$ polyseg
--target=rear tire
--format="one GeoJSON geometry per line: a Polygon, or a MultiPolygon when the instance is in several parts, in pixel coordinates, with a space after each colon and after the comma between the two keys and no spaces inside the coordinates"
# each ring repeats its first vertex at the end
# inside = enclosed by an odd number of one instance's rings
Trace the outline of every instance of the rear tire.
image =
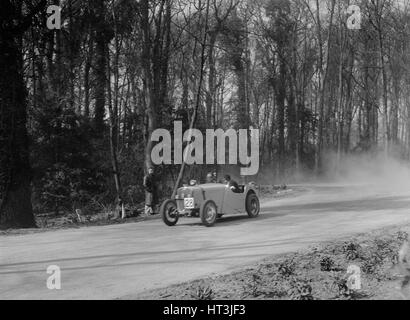
{"type": "Polygon", "coordinates": [[[216,221],[218,215],[217,212],[217,207],[213,200],[208,200],[202,204],[200,211],[200,217],[202,222],[205,226],[210,227],[214,225],[216,221]]]}
{"type": "Polygon", "coordinates": [[[160,210],[160,212],[162,219],[166,225],[170,226],[174,226],[178,221],[179,218],[176,201],[169,199],[162,203],[160,210]]]}
{"type": "Polygon", "coordinates": [[[252,193],[251,193],[247,195],[246,200],[246,209],[247,213],[250,218],[254,218],[258,216],[260,211],[260,206],[259,199],[256,194],[252,193]]]}

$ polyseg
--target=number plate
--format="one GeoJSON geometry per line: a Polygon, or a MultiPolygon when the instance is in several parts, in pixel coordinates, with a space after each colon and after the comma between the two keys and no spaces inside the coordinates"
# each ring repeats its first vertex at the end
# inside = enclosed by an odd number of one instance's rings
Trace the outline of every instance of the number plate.
{"type": "Polygon", "coordinates": [[[194,198],[184,198],[184,208],[187,209],[194,209],[194,198]]]}

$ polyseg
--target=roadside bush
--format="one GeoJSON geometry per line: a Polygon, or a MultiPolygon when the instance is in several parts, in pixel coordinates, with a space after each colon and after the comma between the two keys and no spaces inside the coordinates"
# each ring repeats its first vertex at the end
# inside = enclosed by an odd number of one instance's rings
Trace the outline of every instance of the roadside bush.
{"type": "Polygon", "coordinates": [[[391,259],[391,257],[397,250],[398,249],[397,244],[395,244],[393,239],[376,239],[375,242],[375,253],[378,257],[379,260],[382,261],[386,259],[391,259]]]}
{"type": "Polygon", "coordinates": [[[403,231],[398,231],[395,236],[396,236],[397,240],[401,243],[408,240],[408,236],[409,237],[407,232],[403,231]]]}
{"type": "Polygon", "coordinates": [[[346,259],[351,261],[354,260],[358,259],[360,256],[360,254],[361,246],[355,242],[351,241],[352,242],[348,242],[344,243],[343,248],[343,252],[345,255],[346,259]]]}
{"type": "Polygon", "coordinates": [[[367,258],[363,263],[361,268],[364,273],[369,274],[375,274],[382,260],[380,260],[380,256],[376,254],[373,254],[367,258]]]}
{"type": "Polygon", "coordinates": [[[387,275],[387,270],[393,265],[397,263],[398,259],[398,252],[400,247],[400,243],[397,239],[400,237],[405,237],[405,234],[396,234],[396,236],[379,238],[374,239],[370,246],[366,247],[364,251],[362,259],[363,261],[361,268],[364,273],[373,275],[379,280],[386,279],[387,275]]]}
{"type": "MultiPolygon", "coordinates": [[[[262,265],[256,272],[251,274],[251,280],[247,281],[243,289],[243,298],[249,297],[249,295],[255,298],[263,296],[265,298],[277,298],[284,297],[288,295],[287,290],[283,285],[283,281],[280,280],[277,273],[268,272],[268,274],[264,274],[265,278],[263,276],[262,269],[262,265]]],[[[264,266],[268,269],[272,268],[272,264],[268,266],[264,266]]]]}
{"type": "Polygon", "coordinates": [[[260,289],[261,283],[261,278],[258,274],[254,273],[252,274],[252,278],[244,289],[244,292],[249,293],[254,297],[258,297],[261,293],[260,289]]]}
{"type": "Polygon", "coordinates": [[[304,280],[298,279],[292,279],[291,284],[290,294],[290,298],[293,300],[314,300],[314,298],[312,294],[312,290],[311,281],[304,280]]]}
{"type": "Polygon", "coordinates": [[[333,279],[332,283],[331,288],[336,291],[335,299],[352,299],[352,298],[354,294],[353,290],[349,289],[347,279],[344,275],[336,273],[333,275],[333,279]]]}
{"type": "Polygon", "coordinates": [[[287,292],[283,285],[283,283],[277,279],[273,279],[269,284],[269,286],[265,287],[262,292],[265,298],[281,298],[287,296],[287,292]]]}
{"type": "Polygon", "coordinates": [[[191,298],[195,300],[213,300],[214,296],[214,293],[212,289],[209,285],[198,285],[198,286],[191,294],[191,298]]]}
{"type": "Polygon", "coordinates": [[[336,292],[334,299],[339,300],[355,300],[359,298],[366,296],[354,290],[349,289],[347,278],[345,274],[338,273],[334,273],[333,276],[332,282],[331,289],[336,292]]]}
{"type": "Polygon", "coordinates": [[[333,259],[327,256],[324,256],[320,261],[320,267],[321,271],[329,272],[333,270],[335,267],[335,263],[333,259]]]}
{"type": "Polygon", "coordinates": [[[296,265],[293,259],[287,259],[279,264],[278,269],[279,274],[284,277],[289,277],[295,274],[296,266],[296,265]]]}
{"type": "Polygon", "coordinates": [[[39,190],[41,199],[43,203],[43,207],[56,212],[61,209],[73,212],[76,208],[81,208],[91,201],[93,195],[102,191],[103,184],[99,176],[86,169],[75,168],[71,168],[62,163],[57,163],[47,170],[43,179],[41,189],[39,190]]]}
{"type": "Polygon", "coordinates": [[[361,290],[351,290],[348,286],[348,277],[346,274],[340,273],[334,273],[332,276],[332,282],[331,287],[332,291],[336,291],[336,293],[333,299],[340,300],[357,300],[370,297],[368,293],[361,290]]]}

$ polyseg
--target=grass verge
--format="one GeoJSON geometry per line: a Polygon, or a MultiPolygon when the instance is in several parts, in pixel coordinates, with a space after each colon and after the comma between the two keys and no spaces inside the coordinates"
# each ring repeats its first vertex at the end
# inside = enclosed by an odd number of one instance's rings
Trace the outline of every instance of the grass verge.
{"type": "Polygon", "coordinates": [[[215,275],[165,288],[148,291],[137,296],[137,299],[215,300],[226,299],[239,300],[244,299],[329,300],[408,299],[410,295],[409,288],[400,288],[404,279],[409,276],[409,263],[399,263],[399,252],[406,240],[410,231],[410,226],[387,228],[339,240],[328,242],[297,252],[274,256],[263,260],[256,264],[227,275],[215,275]],[[348,270],[356,267],[360,268],[360,279],[361,289],[352,291],[350,284],[352,273],[348,274],[348,270]]]}

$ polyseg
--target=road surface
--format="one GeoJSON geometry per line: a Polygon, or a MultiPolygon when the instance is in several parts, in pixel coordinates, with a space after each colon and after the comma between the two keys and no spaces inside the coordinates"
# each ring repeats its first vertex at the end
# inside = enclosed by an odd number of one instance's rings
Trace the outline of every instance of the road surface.
{"type": "Polygon", "coordinates": [[[226,273],[271,255],[297,250],[319,242],[386,226],[409,223],[410,213],[410,190],[397,190],[390,192],[365,186],[315,185],[299,196],[268,201],[263,204],[261,215],[255,219],[250,219],[245,215],[224,218],[210,229],[199,224],[199,219],[183,219],[174,227],[167,227],[159,219],[138,223],[70,229],[20,235],[0,236],[0,299],[109,299],[134,297],[145,290],[157,288],[205,276],[214,273],[226,273]],[[61,290],[48,290],[46,284],[49,275],[46,271],[49,265],[57,265],[61,270],[61,290]]]}

